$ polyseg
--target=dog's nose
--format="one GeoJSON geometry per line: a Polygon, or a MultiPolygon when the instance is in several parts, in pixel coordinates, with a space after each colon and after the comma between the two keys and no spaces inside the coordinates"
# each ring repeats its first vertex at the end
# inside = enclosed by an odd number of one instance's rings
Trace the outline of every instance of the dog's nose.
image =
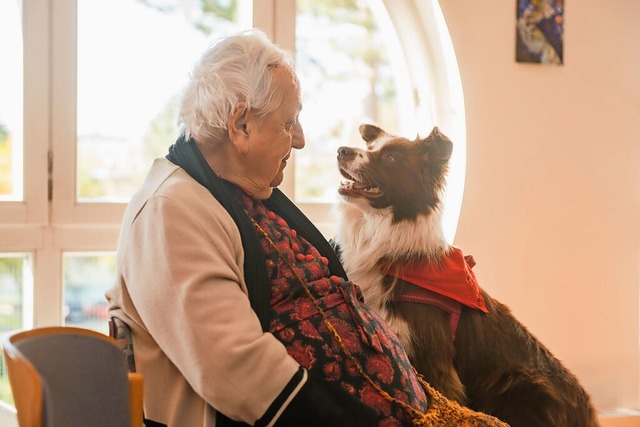
{"type": "Polygon", "coordinates": [[[344,159],[351,158],[355,156],[355,149],[354,149],[350,147],[343,147],[345,146],[338,148],[338,159],[344,159]]]}

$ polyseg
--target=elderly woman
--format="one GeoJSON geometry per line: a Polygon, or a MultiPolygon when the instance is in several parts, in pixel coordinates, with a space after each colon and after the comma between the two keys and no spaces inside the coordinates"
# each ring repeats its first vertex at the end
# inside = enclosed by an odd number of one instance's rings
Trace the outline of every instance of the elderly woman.
{"type": "Polygon", "coordinates": [[[306,143],[298,118],[301,107],[300,88],[288,55],[272,44],[262,33],[255,31],[226,38],[211,47],[196,65],[182,102],[180,117],[185,129],[165,159],[156,160],[139,192],[132,199],[125,214],[118,247],[117,284],[107,293],[111,315],[122,319],[132,328],[137,369],[145,376],[145,416],[158,423],[174,426],[252,425],[301,426],[501,425],[498,421],[451,404],[420,381],[398,341],[389,328],[364,305],[357,286],[348,281],[337,257],[321,234],[276,187],[283,181],[283,171],[293,149],[302,149],[306,143]]]}

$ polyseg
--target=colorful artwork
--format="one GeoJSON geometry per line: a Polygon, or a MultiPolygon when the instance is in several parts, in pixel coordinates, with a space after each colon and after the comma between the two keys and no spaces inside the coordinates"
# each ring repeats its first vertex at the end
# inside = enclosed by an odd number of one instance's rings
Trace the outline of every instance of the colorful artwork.
{"type": "Polygon", "coordinates": [[[563,62],[564,9],[564,0],[517,0],[516,62],[523,62],[561,65],[563,62]]]}

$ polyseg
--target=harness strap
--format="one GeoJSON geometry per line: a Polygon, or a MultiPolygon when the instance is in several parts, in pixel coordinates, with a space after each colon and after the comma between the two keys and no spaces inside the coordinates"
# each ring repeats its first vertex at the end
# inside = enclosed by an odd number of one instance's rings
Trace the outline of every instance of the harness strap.
{"type": "Polygon", "coordinates": [[[445,296],[421,287],[415,286],[410,286],[401,293],[395,296],[394,300],[400,302],[406,302],[431,305],[438,307],[448,313],[450,317],[450,332],[452,341],[455,341],[457,329],[461,313],[462,305],[461,303],[445,296]]]}

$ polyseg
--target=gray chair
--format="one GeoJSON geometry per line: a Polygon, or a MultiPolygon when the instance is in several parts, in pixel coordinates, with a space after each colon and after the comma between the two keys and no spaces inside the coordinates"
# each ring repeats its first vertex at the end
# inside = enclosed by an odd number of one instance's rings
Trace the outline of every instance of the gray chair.
{"type": "Polygon", "coordinates": [[[20,427],[115,427],[142,426],[142,375],[128,372],[125,358],[114,340],[98,332],[74,327],[46,327],[20,332],[9,336],[2,344],[20,427]]]}

